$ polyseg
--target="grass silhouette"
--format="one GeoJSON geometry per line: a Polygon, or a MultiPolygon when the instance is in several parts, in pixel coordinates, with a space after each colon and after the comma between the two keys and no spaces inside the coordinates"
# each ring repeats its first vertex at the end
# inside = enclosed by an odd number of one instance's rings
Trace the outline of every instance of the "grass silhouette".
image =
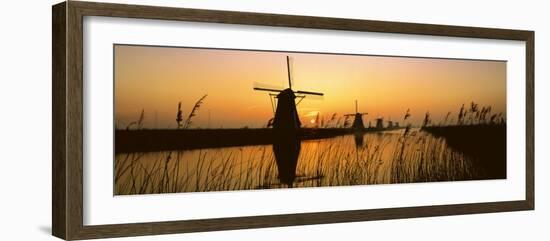
{"type": "MultiPolygon", "coordinates": [[[[481,107],[472,101],[468,108],[463,104],[456,115],[456,121],[452,120],[452,112],[447,112],[444,119],[436,123],[431,119],[431,115],[427,111],[421,128],[413,128],[410,123],[404,123],[406,128],[382,133],[363,133],[359,136],[360,142],[351,135],[342,135],[325,139],[303,141],[296,171],[297,178],[291,187],[314,187],[405,183],[491,179],[506,178],[506,123],[503,113],[493,113],[490,106],[481,107]]],[[[244,190],[290,187],[279,180],[279,171],[271,145],[257,145],[244,147],[208,148],[184,151],[138,152],[120,153],[115,156],[115,195],[244,190]]],[[[346,129],[346,117],[338,118],[336,113],[326,120],[317,114],[314,129],[321,128],[339,130],[346,129]]],[[[187,128],[192,125],[191,118],[196,114],[206,95],[197,102],[183,127],[187,128]]],[[[134,125],[141,127],[145,116],[142,110],[139,120],[134,125]]],[[[410,110],[407,110],[403,121],[410,120],[410,110]]],[[[237,129],[242,133],[254,130],[244,129],[237,129]]]]}

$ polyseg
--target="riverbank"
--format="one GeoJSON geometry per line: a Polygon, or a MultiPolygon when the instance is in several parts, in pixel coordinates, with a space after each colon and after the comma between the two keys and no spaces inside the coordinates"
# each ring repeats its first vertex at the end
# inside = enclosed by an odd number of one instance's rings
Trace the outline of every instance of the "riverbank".
{"type": "Polygon", "coordinates": [[[424,127],[423,130],[437,137],[443,137],[449,146],[475,159],[488,175],[490,179],[506,179],[506,125],[500,124],[498,125],[474,125],[452,126],[444,126],[424,127]]]}
{"type": "MultiPolygon", "coordinates": [[[[182,129],[178,130],[174,129],[138,130],[115,130],[115,153],[142,152],[161,151],[174,150],[185,150],[207,148],[232,147],[236,146],[259,145],[273,144],[276,139],[274,129],[268,128],[263,128],[259,129],[182,129]]],[[[310,140],[327,138],[359,132],[360,133],[376,132],[399,129],[400,128],[386,128],[382,129],[368,128],[357,130],[346,128],[303,128],[298,130],[297,136],[301,140],[310,140]]]]}

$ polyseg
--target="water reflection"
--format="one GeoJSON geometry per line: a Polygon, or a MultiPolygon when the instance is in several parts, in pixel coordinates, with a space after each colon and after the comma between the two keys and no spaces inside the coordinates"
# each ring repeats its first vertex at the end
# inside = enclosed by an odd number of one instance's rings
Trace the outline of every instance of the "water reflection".
{"type": "Polygon", "coordinates": [[[300,152],[301,146],[301,142],[294,136],[288,136],[284,137],[279,137],[277,141],[273,145],[273,150],[278,171],[278,177],[281,183],[285,183],[288,187],[292,187],[294,182],[296,178],[296,169],[300,152]]]}
{"type": "Polygon", "coordinates": [[[354,139],[356,148],[359,149],[362,145],[363,147],[364,141],[364,137],[365,133],[363,132],[355,132],[354,135],[354,139]]]}

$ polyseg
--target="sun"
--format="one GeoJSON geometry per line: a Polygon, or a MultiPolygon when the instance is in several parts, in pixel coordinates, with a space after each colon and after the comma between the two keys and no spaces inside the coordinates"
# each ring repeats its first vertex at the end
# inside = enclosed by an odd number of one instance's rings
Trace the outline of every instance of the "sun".
{"type": "Polygon", "coordinates": [[[315,123],[315,119],[311,119],[310,122],[312,124],[314,124],[315,123]]]}

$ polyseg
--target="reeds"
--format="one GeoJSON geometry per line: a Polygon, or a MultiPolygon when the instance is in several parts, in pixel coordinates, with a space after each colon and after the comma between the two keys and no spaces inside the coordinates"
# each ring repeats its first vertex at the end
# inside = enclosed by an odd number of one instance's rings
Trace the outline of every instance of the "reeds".
{"type": "MultiPolygon", "coordinates": [[[[443,138],[435,138],[426,133],[414,130],[405,135],[403,131],[391,134],[367,134],[363,145],[356,146],[352,135],[323,140],[303,142],[296,170],[297,177],[292,187],[309,187],[378,184],[464,180],[479,178],[481,174],[476,171],[467,157],[447,147],[443,138]]],[[[278,170],[271,146],[258,146],[171,152],[122,154],[116,156],[115,168],[116,174],[115,191],[116,195],[187,192],[242,190],[289,187],[279,182],[278,170]]]]}
{"type": "Polygon", "coordinates": [[[186,129],[190,128],[193,122],[192,121],[193,117],[196,116],[204,100],[207,96],[208,95],[205,95],[199,99],[195,104],[187,118],[184,124],[183,123],[183,128],[186,129]]]}
{"type": "MultiPolygon", "coordinates": [[[[244,190],[289,187],[312,187],[403,183],[486,179],[486,174],[471,157],[450,147],[445,139],[414,128],[407,122],[406,128],[389,133],[375,133],[362,136],[363,141],[358,142],[350,135],[314,141],[303,141],[297,167],[295,171],[296,178],[290,186],[279,181],[280,172],[271,145],[165,152],[120,154],[115,156],[115,195],[190,192],[244,190]]],[[[464,104],[459,109],[456,122],[451,118],[452,112],[448,112],[443,120],[439,121],[439,126],[504,125],[505,121],[503,113],[493,113],[490,106],[480,107],[477,103],[471,102],[468,109],[464,104]]],[[[314,128],[341,127],[347,128],[350,123],[348,116],[337,117],[336,113],[326,120],[317,113],[314,128]]],[[[197,101],[182,127],[189,128],[192,124],[192,118],[196,115],[206,96],[197,101]]],[[[422,128],[427,128],[434,125],[429,112],[425,112],[422,128]]],[[[143,109],[138,120],[127,127],[135,125],[142,129],[145,116],[143,109]]],[[[407,121],[411,115],[408,108],[402,120],[407,121]]],[[[272,125],[271,119],[266,126],[272,125]]]]}
{"type": "Polygon", "coordinates": [[[143,129],[143,126],[145,118],[145,111],[142,109],[140,113],[139,117],[137,121],[130,122],[126,127],[127,130],[130,130],[133,126],[137,126],[137,129],[143,129]]]}
{"type": "Polygon", "coordinates": [[[492,106],[484,106],[480,109],[478,103],[472,102],[471,102],[468,110],[463,103],[458,113],[457,120],[455,123],[453,120],[449,121],[448,119],[451,114],[449,111],[445,119],[441,122],[440,126],[449,126],[453,125],[457,126],[466,125],[500,125],[507,124],[503,113],[492,113],[492,106]]]}

